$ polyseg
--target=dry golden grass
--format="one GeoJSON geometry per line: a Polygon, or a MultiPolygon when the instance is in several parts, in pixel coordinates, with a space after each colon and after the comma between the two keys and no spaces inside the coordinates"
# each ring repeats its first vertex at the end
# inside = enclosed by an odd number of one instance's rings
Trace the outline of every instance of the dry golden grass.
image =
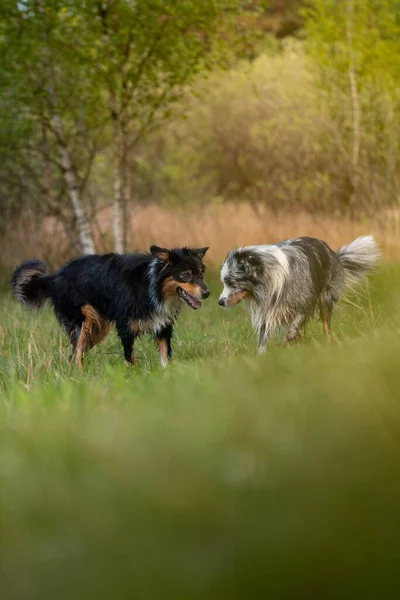
{"type": "MultiPolygon", "coordinates": [[[[374,234],[382,250],[384,261],[400,261],[400,213],[394,210],[383,214],[373,220],[360,221],[302,213],[284,213],[276,215],[261,207],[256,212],[250,204],[240,202],[186,209],[181,208],[167,209],[154,205],[138,208],[133,212],[130,230],[130,248],[147,250],[152,243],[168,247],[185,245],[198,246],[210,246],[208,261],[215,264],[221,262],[229,249],[235,246],[269,243],[282,239],[308,235],[325,240],[334,249],[360,235],[374,234]]],[[[10,228],[0,241],[2,249],[0,264],[6,275],[20,261],[31,258],[42,258],[53,268],[65,262],[73,253],[63,230],[55,221],[47,219],[36,231],[30,221],[21,222],[10,228]]],[[[98,214],[96,244],[98,252],[112,251],[112,208],[106,208],[98,214]]]]}
{"type": "MultiPolygon", "coordinates": [[[[154,205],[138,210],[132,218],[131,229],[131,240],[134,247],[146,249],[152,243],[169,247],[185,245],[210,246],[208,258],[211,262],[218,263],[223,259],[229,249],[235,246],[270,243],[282,239],[303,236],[312,236],[325,240],[332,248],[336,248],[360,235],[375,234],[386,261],[400,261],[400,214],[393,212],[373,221],[351,221],[346,219],[300,213],[276,215],[260,207],[257,214],[249,204],[241,202],[236,204],[213,205],[188,211],[183,209],[167,210],[154,205]]],[[[101,229],[106,232],[111,230],[111,210],[105,210],[99,217],[101,229]]]]}

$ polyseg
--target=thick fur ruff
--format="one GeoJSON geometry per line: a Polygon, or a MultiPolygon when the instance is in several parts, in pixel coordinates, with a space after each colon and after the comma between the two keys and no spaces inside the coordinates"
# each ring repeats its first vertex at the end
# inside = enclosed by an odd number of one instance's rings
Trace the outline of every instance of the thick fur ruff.
{"type": "Polygon", "coordinates": [[[37,261],[28,261],[19,266],[12,275],[11,286],[15,297],[24,307],[41,309],[47,300],[53,304],[56,316],[68,335],[77,364],[81,365],[83,355],[107,336],[111,323],[115,325],[124,349],[125,360],[134,364],[133,346],[135,338],[145,332],[153,336],[160,351],[162,366],[166,365],[171,356],[171,342],[173,326],[184,303],[193,309],[201,308],[201,299],[208,297],[209,292],[203,280],[205,267],[202,260],[208,248],[191,249],[187,248],[169,249],[152,246],[149,254],[145,253],[93,255],[79,258],[65,265],[55,274],[48,274],[44,263],[37,261]]]}
{"type": "Polygon", "coordinates": [[[287,339],[292,342],[299,337],[301,330],[319,307],[325,331],[330,333],[330,323],[333,304],[337,302],[347,288],[353,288],[379,260],[379,251],[372,236],[358,238],[335,252],[324,242],[315,238],[303,237],[292,240],[285,240],[272,245],[250,246],[234,249],[229,252],[221,268],[221,279],[224,286],[218,303],[225,307],[233,306],[243,299],[248,305],[253,326],[259,335],[259,348],[262,349],[269,334],[278,328],[288,327],[287,339]]]}

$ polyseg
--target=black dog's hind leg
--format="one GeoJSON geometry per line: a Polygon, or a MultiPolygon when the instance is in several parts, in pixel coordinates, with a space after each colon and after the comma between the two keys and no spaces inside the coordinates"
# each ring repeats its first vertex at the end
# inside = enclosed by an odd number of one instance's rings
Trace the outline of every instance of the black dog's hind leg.
{"type": "Polygon", "coordinates": [[[104,339],[108,333],[110,328],[110,323],[100,315],[100,313],[90,305],[86,303],[80,310],[83,320],[80,326],[75,325],[75,333],[71,331],[70,340],[74,350],[73,357],[78,368],[82,368],[82,361],[85,354],[90,351],[93,347],[104,339]],[[79,331],[76,342],[75,343],[76,336],[79,331]]]}
{"type": "Polygon", "coordinates": [[[74,358],[76,352],[78,340],[80,335],[81,329],[81,325],[75,324],[76,325],[71,325],[66,328],[69,341],[71,346],[69,358],[71,362],[74,358]]]}
{"type": "Polygon", "coordinates": [[[172,324],[157,332],[155,339],[158,349],[160,353],[161,366],[166,367],[172,356],[171,341],[173,330],[172,324]]]}
{"type": "Polygon", "coordinates": [[[134,355],[133,346],[134,346],[135,334],[132,327],[128,323],[125,322],[121,323],[117,323],[117,332],[123,346],[124,352],[124,357],[126,362],[132,365],[136,365],[136,360],[134,355]]]}
{"type": "Polygon", "coordinates": [[[323,325],[324,332],[327,336],[331,337],[331,320],[333,308],[333,303],[331,295],[325,291],[320,294],[319,302],[320,314],[323,325]]]}
{"type": "Polygon", "coordinates": [[[81,332],[81,328],[83,317],[78,314],[78,317],[80,317],[80,321],[75,320],[73,316],[69,315],[68,316],[59,310],[55,311],[59,323],[66,333],[70,344],[70,349],[69,360],[71,361],[74,359],[77,347],[79,337],[81,332]]]}

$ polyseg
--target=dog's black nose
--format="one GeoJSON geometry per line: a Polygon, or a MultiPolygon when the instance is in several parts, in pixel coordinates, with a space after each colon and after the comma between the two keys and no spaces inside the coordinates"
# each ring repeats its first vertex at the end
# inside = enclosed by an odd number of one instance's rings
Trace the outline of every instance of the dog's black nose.
{"type": "Polygon", "coordinates": [[[202,298],[205,299],[209,297],[210,296],[210,292],[208,289],[202,292],[202,298]]]}
{"type": "Polygon", "coordinates": [[[225,306],[225,302],[223,298],[222,300],[221,297],[218,301],[218,304],[221,306],[225,306]]]}

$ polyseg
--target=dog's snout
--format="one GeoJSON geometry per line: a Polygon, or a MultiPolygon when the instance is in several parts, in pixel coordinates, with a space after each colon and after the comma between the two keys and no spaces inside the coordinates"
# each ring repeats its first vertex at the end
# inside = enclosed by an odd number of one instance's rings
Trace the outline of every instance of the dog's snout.
{"type": "Polygon", "coordinates": [[[205,299],[209,297],[210,295],[210,291],[207,289],[206,289],[202,291],[202,298],[205,299]]]}
{"type": "Polygon", "coordinates": [[[219,298],[218,303],[221,306],[225,306],[225,300],[223,298],[219,298]]]}

